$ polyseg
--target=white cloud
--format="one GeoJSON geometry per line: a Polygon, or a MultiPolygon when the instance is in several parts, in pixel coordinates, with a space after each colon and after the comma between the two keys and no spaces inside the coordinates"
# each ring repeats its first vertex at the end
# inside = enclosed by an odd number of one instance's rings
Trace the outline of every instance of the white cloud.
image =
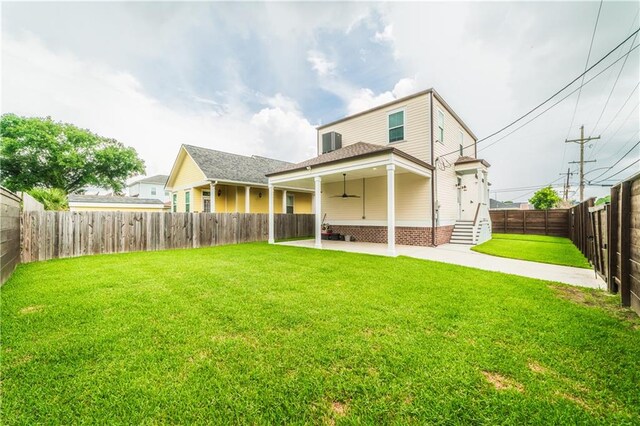
{"type": "Polygon", "coordinates": [[[180,144],[186,143],[248,155],[255,154],[292,161],[298,161],[310,156],[315,145],[315,129],[302,115],[294,102],[279,94],[267,100],[269,107],[257,112],[250,111],[242,104],[231,105],[230,114],[200,99],[189,109],[173,108],[148,95],[135,77],[129,73],[92,65],[72,55],[53,53],[35,38],[15,39],[4,34],[3,38],[2,111],[31,116],[50,116],[56,120],[72,123],[102,135],[115,138],[136,149],[146,163],[148,174],[168,173],[180,144]]]}
{"type": "Polygon", "coordinates": [[[397,82],[392,90],[383,92],[377,95],[371,90],[367,88],[363,88],[357,91],[355,95],[352,96],[348,103],[347,108],[348,114],[354,114],[403,97],[409,95],[418,91],[416,78],[403,78],[397,82]]]}
{"type": "Polygon", "coordinates": [[[309,63],[311,63],[313,69],[317,72],[319,76],[324,76],[328,75],[333,74],[336,68],[336,64],[332,61],[328,60],[324,54],[318,51],[314,50],[310,50],[307,55],[307,59],[309,63]]]}
{"type": "Polygon", "coordinates": [[[375,34],[373,38],[375,42],[382,43],[387,43],[394,42],[395,38],[393,34],[393,24],[389,24],[384,27],[383,32],[377,31],[375,34]]]}

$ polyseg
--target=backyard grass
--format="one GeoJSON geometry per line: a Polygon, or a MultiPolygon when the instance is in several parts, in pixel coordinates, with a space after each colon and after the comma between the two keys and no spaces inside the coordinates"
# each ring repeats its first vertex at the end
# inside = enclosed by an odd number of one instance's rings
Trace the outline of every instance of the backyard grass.
{"type": "Polygon", "coordinates": [[[84,257],[22,265],[1,289],[2,375],[1,424],[149,424],[232,423],[255,424],[311,423],[422,424],[638,424],[640,420],[640,387],[637,364],[640,357],[640,321],[629,311],[617,307],[619,299],[596,290],[584,290],[537,280],[403,257],[392,258],[255,243],[213,248],[84,257]]]}
{"type": "Polygon", "coordinates": [[[479,245],[472,247],[472,250],[483,253],[495,256],[525,260],[537,262],[584,268],[591,268],[589,262],[568,238],[538,235],[500,234],[493,234],[492,239],[479,245]]]}

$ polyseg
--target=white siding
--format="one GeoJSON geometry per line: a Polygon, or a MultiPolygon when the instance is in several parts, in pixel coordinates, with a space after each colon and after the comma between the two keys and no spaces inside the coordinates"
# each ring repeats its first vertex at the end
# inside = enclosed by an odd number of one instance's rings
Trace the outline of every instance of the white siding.
{"type": "Polygon", "coordinates": [[[400,109],[405,109],[405,127],[404,132],[405,140],[391,143],[397,148],[427,163],[431,162],[430,152],[429,99],[429,93],[405,100],[404,102],[395,103],[387,107],[371,111],[318,130],[317,141],[318,154],[322,153],[321,142],[322,135],[335,130],[342,135],[342,145],[347,146],[358,142],[362,142],[379,145],[388,145],[388,113],[400,109]]]}
{"type": "MultiPolygon", "coordinates": [[[[465,145],[473,144],[473,138],[434,96],[434,133],[438,134],[437,111],[441,110],[444,114],[444,142],[434,142],[435,157],[442,159],[438,162],[436,171],[437,193],[437,203],[439,207],[437,217],[439,226],[453,225],[458,218],[457,188],[456,190],[457,178],[453,165],[459,157],[459,132],[462,131],[464,135],[465,145]]],[[[477,188],[469,180],[468,175],[464,180],[463,185],[467,185],[467,192],[463,194],[463,210],[472,209],[475,215],[475,204],[470,202],[470,197],[476,198],[477,188]]],[[[465,156],[475,157],[475,151],[474,147],[465,148],[465,156]]]]}

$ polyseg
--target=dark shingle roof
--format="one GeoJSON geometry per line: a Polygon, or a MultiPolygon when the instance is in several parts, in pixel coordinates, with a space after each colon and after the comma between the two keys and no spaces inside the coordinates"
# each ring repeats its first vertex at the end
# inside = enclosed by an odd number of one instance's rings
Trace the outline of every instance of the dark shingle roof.
{"type": "Polygon", "coordinates": [[[471,157],[466,156],[462,156],[458,158],[454,164],[455,165],[464,164],[468,163],[479,162],[486,166],[486,167],[490,167],[490,165],[486,160],[482,159],[478,159],[471,157]]]}
{"type": "Polygon", "coordinates": [[[168,175],[153,175],[155,176],[151,176],[140,179],[131,183],[129,186],[140,183],[154,184],[158,184],[165,185],[169,177],[168,175]]]}
{"type": "Polygon", "coordinates": [[[101,203],[104,204],[114,203],[125,204],[140,204],[161,205],[165,204],[160,199],[149,199],[133,197],[119,196],[84,195],[72,194],[67,197],[69,202],[101,203]]]}
{"type": "Polygon", "coordinates": [[[386,145],[376,145],[362,142],[358,142],[313,158],[296,164],[291,164],[272,173],[270,175],[280,174],[286,172],[303,169],[307,167],[323,165],[336,162],[382,153],[392,153],[412,161],[413,162],[429,169],[433,169],[432,166],[392,146],[386,145]]]}
{"type": "Polygon", "coordinates": [[[291,163],[259,156],[245,156],[189,145],[183,145],[184,147],[205,175],[207,179],[215,180],[267,184],[268,181],[265,175],[274,171],[291,165],[291,163]]]}

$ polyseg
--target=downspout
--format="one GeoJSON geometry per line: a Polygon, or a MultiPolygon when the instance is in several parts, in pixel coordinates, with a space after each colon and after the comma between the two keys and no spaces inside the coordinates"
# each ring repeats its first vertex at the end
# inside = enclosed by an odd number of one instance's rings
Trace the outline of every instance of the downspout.
{"type": "Polygon", "coordinates": [[[431,157],[431,165],[434,167],[431,173],[431,192],[432,198],[431,202],[432,228],[432,245],[437,247],[436,240],[436,220],[435,215],[436,205],[435,188],[436,170],[434,156],[435,156],[434,149],[433,121],[433,90],[430,93],[430,135],[431,157]]]}

